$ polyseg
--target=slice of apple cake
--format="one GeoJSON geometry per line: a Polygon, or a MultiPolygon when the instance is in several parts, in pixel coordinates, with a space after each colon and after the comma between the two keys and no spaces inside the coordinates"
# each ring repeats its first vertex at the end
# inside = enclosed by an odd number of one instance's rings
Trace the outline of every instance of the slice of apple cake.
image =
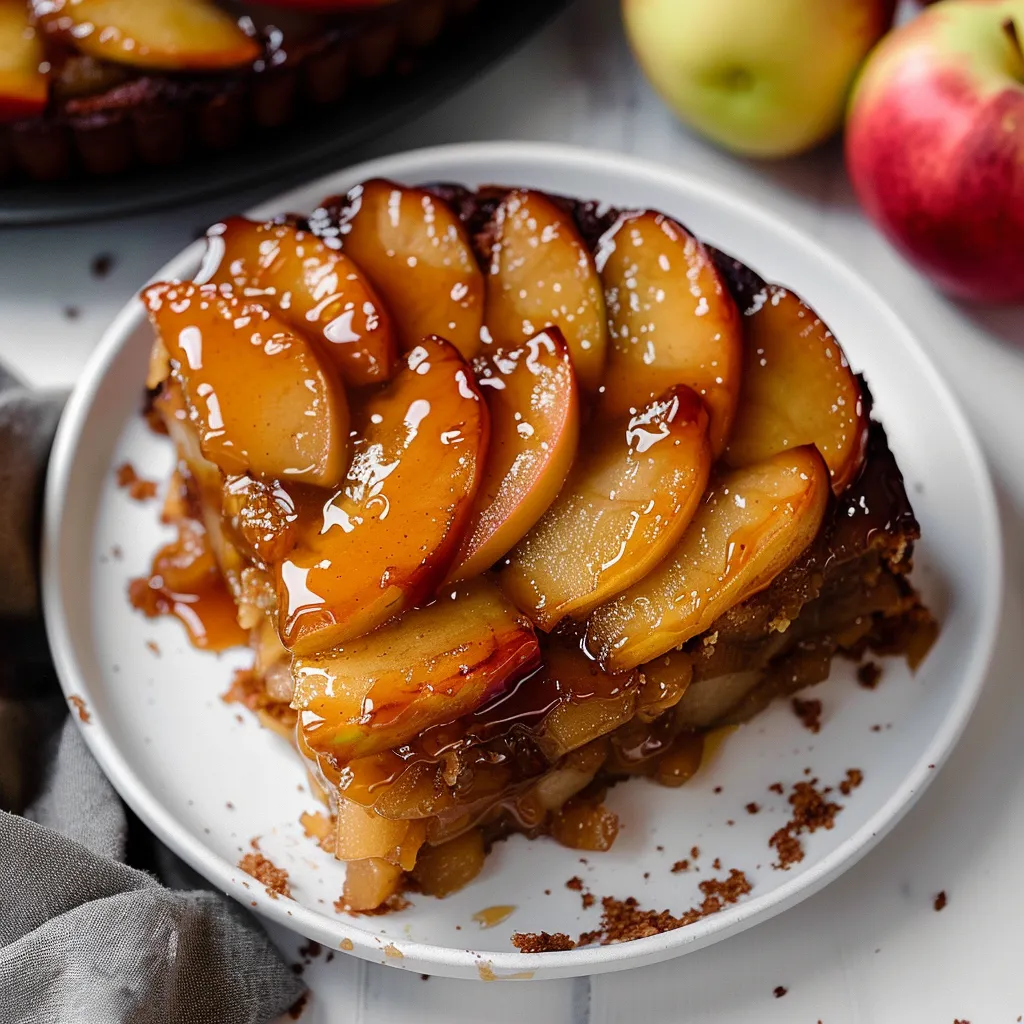
{"type": "Polygon", "coordinates": [[[607,850],[618,826],[601,801],[609,785],[634,774],[678,786],[697,770],[706,731],[756,715],[774,698],[824,679],[836,654],[903,653],[916,665],[937,628],[907,578],[919,529],[881,425],[871,419],[870,396],[827,327],[798,296],[703,244],[672,218],[651,210],[617,211],[520,188],[404,187],[377,179],[324,202],[313,214],[259,225],[237,218],[211,228],[203,267],[194,282],[154,284],[142,293],[157,333],[149,380],[152,410],[180,453],[164,513],[181,532],[132,593],[144,611],[177,613],[200,644],[217,648],[248,638],[256,658],[231,691],[296,744],[328,809],[307,825],[348,867],[342,906],[375,911],[406,887],[444,896],[476,875],[489,844],[511,831],[549,835],[573,849],[607,850]]]}

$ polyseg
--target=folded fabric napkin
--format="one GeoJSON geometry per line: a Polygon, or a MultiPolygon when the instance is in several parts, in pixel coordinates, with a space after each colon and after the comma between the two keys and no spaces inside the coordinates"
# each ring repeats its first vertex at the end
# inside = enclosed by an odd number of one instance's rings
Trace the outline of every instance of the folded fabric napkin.
{"type": "Polygon", "coordinates": [[[5,1024],[253,1024],[273,1020],[294,1005],[304,992],[301,982],[282,960],[254,917],[222,894],[198,887],[202,881],[134,822],[89,753],[69,715],[49,661],[39,609],[36,563],[40,498],[45,463],[64,396],[29,392],[0,366],[0,1023],[5,1024]],[[147,870],[127,866],[126,858],[147,870]]]}

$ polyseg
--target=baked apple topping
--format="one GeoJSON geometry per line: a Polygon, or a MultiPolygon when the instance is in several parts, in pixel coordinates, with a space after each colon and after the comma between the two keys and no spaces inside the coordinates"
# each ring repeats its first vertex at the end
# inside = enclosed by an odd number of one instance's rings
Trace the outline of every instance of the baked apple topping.
{"type": "Polygon", "coordinates": [[[339,907],[373,912],[408,887],[443,897],[476,877],[490,844],[513,831],[549,835],[572,849],[607,850],[619,823],[602,801],[610,783],[637,774],[677,787],[699,770],[704,734],[822,677],[836,652],[921,650],[931,620],[906,578],[917,528],[882,428],[869,420],[870,398],[829,330],[804,301],[705,246],[676,221],[655,211],[611,212],[530,189],[414,187],[374,179],[322,204],[312,215],[260,223],[234,217],[212,227],[196,282],[151,284],[142,294],[157,335],[150,366],[152,405],[180,456],[164,516],[179,525],[180,540],[157,555],[151,576],[133,583],[133,599],[148,614],[177,614],[199,644],[215,647],[247,635],[256,654],[248,700],[266,724],[294,739],[331,811],[316,837],[349,867],[339,907]]]}

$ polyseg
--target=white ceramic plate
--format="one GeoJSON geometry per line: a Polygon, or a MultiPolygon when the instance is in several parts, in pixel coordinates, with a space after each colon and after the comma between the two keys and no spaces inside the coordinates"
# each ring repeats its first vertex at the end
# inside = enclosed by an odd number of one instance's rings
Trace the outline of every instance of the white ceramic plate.
{"type": "MultiPolygon", "coordinates": [[[[825,705],[822,733],[808,733],[783,702],[732,735],[692,782],[676,791],[639,780],[614,788],[609,799],[623,826],[612,852],[585,858],[548,840],[498,843],[477,881],[443,902],[421,896],[402,914],[356,918],[334,912],[344,869],[301,835],[299,812],[315,809],[299,759],[283,741],[219,699],[245,652],[214,656],[192,650],[177,622],[147,620],[128,606],[127,580],[143,573],[167,530],[157,524],[157,505],[134,503],[115,487],[113,468],[129,459],[144,477],[164,479],[172,461],[169,444],[147,431],[138,414],[151,334],[139,303],[131,303],[111,325],[67,407],[55,444],[47,488],[44,555],[45,602],[52,647],[65,693],[83,698],[91,716],[82,733],[121,795],[161,838],[214,884],[269,917],[330,947],[407,969],[459,977],[555,977],[587,974],[656,962],[717,941],[791,907],[852,865],[909,809],[950,750],[974,705],[993,643],[1001,595],[999,529],[991,483],[976,441],[946,386],[901,322],[857,276],[820,246],[770,215],[700,180],[623,157],[553,146],[496,143],[439,148],[387,158],[332,175],[258,209],[257,216],[311,208],[322,198],[375,175],[410,182],[516,183],[617,204],[660,207],[765,275],[797,289],[831,324],[855,367],[866,373],[924,531],[913,578],[942,620],[941,637],[916,677],[892,660],[875,692],[856,686],[851,666],[841,662],[814,693],[825,705]],[[595,895],[635,896],[644,907],[678,913],[700,902],[698,882],[733,867],[744,870],[754,887],[747,899],[694,925],[629,943],[527,957],[510,947],[511,931],[579,932],[595,927],[601,905],[585,911],[565,880],[578,874],[595,895]],[[805,837],[805,861],[788,871],[775,870],[767,839],[788,817],[785,800],[766,789],[775,780],[791,786],[809,769],[825,784],[836,784],[850,767],[864,770],[864,784],[847,799],[833,829],[805,837]],[[290,873],[295,900],[274,899],[235,866],[257,834],[267,855],[290,873]],[[502,925],[483,931],[471,915],[494,904],[517,907],[502,925]],[[699,873],[670,871],[695,846],[700,847],[699,873]]],[[[171,262],[158,277],[189,277],[199,262],[200,242],[171,262]]]]}

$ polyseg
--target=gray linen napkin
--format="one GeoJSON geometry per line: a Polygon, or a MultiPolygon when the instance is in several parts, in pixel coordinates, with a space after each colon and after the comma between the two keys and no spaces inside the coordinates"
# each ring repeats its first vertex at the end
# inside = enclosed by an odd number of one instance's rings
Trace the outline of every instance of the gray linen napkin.
{"type": "Polygon", "coordinates": [[[203,884],[138,825],[133,832],[126,810],[89,753],[56,685],[39,616],[35,561],[40,492],[45,464],[63,396],[28,392],[0,366],[0,1023],[15,1024],[254,1024],[276,1018],[299,1000],[304,986],[282,960],[253,916],[226,897],[203,888],[169,889],[153,875],[124,864],[127,846],[169,881],[203,884]]]}

